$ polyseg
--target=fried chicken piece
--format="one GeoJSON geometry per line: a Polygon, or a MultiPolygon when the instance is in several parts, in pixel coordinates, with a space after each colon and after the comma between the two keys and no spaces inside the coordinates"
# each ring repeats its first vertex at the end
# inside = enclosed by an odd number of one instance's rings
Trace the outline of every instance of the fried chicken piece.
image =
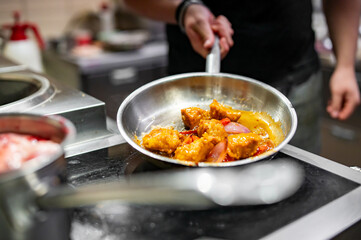
{"type": "Polygon", "coordinates": [[[210,119],[210,117],[209,112],[200,108],[196,107],[188,107],[190,108],[181,109],[181,113],[183,122],[186,128],[193,129],[198,126],[199,123],[201,119],[210,119]]]}
{"type": "Polygon", "coordinates": [[[196,140],[189,144],[184,145],[177,148],[175,152],[175,158],[180,160],[191,161],[196,162],[205,161],[207,156],[209,152],[213,149],[214,145],[211,140],[213,139],[207,137],[203,137],[196,140]]]}
{"type": "Polygon", "coordinates": [[[231,107],[222,105],[218,101],[214,99],[212,103],[210,105],[210,114],[211,118],[214,118],[220,120],[224,118],[229,118],[230,120],[235,122],[240,118],[241,114],[242,111],[233,109],[231,107]]]}
{"type": "Polygon", "coordinates": [[[182,142],[183,140],[183,136],[176,130],[169,128],[157,128],[155,129],[154,129],[149,133],[143,137],[143,145],[145,149],[152,151],[157,151],[164,152],[171,155],[182,142]]]}
{"type": "Polygon", "coordinates": [[[221,121],[214,119],[210,119],[212,120],[201,120],[200,122],[197,130],[198,136],[204,136],[205,132],[208,135],[213,137],[212,139],[212,143],[215,144],[216,144],[227,138],[228,135],[221,121]]]}
{"type": "Polygon", "coordinates": [[[227,137],[228,141],[227,152],[229,156],[234,158],[235,159],[241,159],[250,157],[254,155],[257,151],[258,146],[262,139],[259,135],[252,133],[240,133],[242,134],[238,134],[230,135],[227,137]]]}

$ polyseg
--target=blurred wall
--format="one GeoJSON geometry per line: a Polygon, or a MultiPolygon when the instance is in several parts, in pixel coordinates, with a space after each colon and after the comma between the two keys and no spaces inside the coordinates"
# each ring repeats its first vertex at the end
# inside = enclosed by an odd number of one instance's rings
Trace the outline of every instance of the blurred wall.
{"type": "Polygon", "coordinates": [[[60,37],[70,19],[77,13],[87,10],[96,11],[103,1],[101,0],[0,0],[0,25],[13,22],[12,13],[16,10],[21,12],[22,20],[26,20],[37,24],[43,37],[46,38],[60,37]]]}

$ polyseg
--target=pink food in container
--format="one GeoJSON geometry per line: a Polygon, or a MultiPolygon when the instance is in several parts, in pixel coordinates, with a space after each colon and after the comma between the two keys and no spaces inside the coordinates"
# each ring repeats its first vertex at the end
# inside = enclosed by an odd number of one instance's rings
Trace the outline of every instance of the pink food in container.
{"type": "Polygon", "coordinates": [[[49,140],[30,135],[23,134],[9,133],[2,133],[0,136],[0,173],[20,168],[24,163],[30,160],[34,159],[41,156],[50,156],[58,151],[61,147],[59,144],[49,140]]]}

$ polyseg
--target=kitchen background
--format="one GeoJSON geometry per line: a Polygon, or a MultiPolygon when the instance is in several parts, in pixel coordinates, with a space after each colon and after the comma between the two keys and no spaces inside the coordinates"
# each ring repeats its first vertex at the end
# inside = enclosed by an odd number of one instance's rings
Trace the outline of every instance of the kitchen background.
{"type": "MultiPolygon", "coordinates": [[[[19,11],[21,19],[37,24],[39,30],[46,43],[46,47],[42,52],[44,72],[59,81],[70,86],[81,90],[105,102],[108,115],[112,118],[116,118],[116,112],[121,102],[129,93],[147,82],[166,76],[167,58],[167,46],[162,23],[146,20],[130,13],[124,6],[121,0],[115,1],[87,0],[0,0],[0,25],[13,23],[13,11],[19,11]],[[109,21],[109,16],[113,16],[114,21],[109,21]]],[[[323,112],[322,136],[323,140],[322,156],[349,166],[361,166],[361,106],[356,111],[350,119],[341,122],[331,119],[326,112],[323,112]]],[[[314,10],[313,24],[316,34],[317,41],[316,46],[320,56],[324,78],[325,92],[323,97],[325,106],[329,95],[327,83],[334,66],[334,58],[331,52],[332,46],[328,37],[320,0],[314,0],[314,10]]],[[[359,82],[361,78],[361,47],[358,48],[356,69],[359,82]]],[[[3,46],[9,31],[1,30],[1,45],[3,46]]]]}
{"type": "MultiPolygon", "coordinates": [[[[20,11],[23,19],[36,23],[39,27],[44,38],[52,38],[61,37],[69,23],[69,20],[79,14],[90,11],[95,11],[99,9],[101,4],[104,1],[98,0],[29,0],[0,0],[0,23],[2,24],[12,22],[12,18],[11,18],[13,11],[20,11]]],[[[122,4],[120,0],[118,4],[122,4]]]]}

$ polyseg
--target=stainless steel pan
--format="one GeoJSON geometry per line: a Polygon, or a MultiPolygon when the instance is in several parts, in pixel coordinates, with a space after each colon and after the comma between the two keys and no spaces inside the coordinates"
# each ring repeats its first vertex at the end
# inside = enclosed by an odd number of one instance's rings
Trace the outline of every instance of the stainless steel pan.
{"type": "Polygon", "coordinates": [[[118,128],[127,142],[137,150],[153,159],[170,163],[192,166],[207,167],[222,167],[242,165],[268,158],[277,152],[289,142],[295,133],[297,125],[297,118],[295,110],[290,102],[284,95],[274,88],[262,82],[246,77],[232,74],[220,73],[220,56],[218,42],[217,42],[208,56],[206,63],[206,72],[180,74],[167,77],[154,81],[143,86],[131,93],[123,102],[118,110],[117,119],[118,128]],[[258,156],[232,162],[220,163],[210,163],[202,162],[197,164],[193,162],[181,161],[156,154],[146,150],[136,143],[134,137],[141,137],[143,133],[149,132],[152,126],[173,126],[180,131],[184,127],[181,119],[180,110],[187,107],[195,106],[207,109],[214,98],[218,101],[237,109],[267,112],[275,121],[280,121],[284,136],[284,140],[272,150],[258,156]]]}

